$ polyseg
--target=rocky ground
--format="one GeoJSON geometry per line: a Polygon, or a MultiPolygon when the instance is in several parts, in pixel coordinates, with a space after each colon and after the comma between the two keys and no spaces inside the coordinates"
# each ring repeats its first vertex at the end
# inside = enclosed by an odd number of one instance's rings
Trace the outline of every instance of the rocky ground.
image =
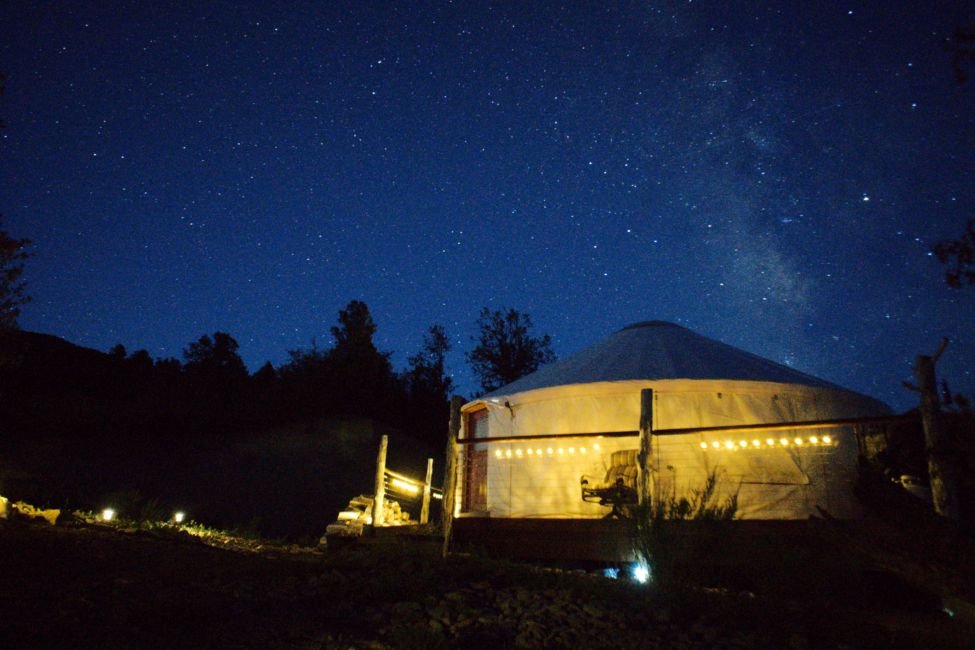
{"type": "Polygon", "coordinates": [[[943,612],[832,609],[801,601],[775,602],[747,593],[696,591],[673,596],[625,581],[466,556],[439,559],[439,546],[421,538],[355,545],[336,553],[297,547],[283,547],[221,535],[197,536],[166,527],[144,530],[76,521],[52,526],[40,520],[0,520],[0,609],[3,613],[4,648],[71,647],[370,648],[504,647],[673,648],[962,647],[970,637],[960,623],[943,612]]]}

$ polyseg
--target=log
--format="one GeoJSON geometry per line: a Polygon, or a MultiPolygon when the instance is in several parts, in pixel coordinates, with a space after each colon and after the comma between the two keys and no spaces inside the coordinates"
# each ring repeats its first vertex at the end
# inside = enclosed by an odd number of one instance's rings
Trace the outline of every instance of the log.
{"type": "Polygon", "coordinates": [[[419,523],[422,525],[428,523],[429,519],[429,512],[431,493],[431,486],[433,466],[433,459],[428,457],[427,464],[426,475],[423,489],[423,493],[420,517],[419,523]]]}
{"type": "Polygon", "coordinates": [[[461,409],[465,400],[461,397],[456,395],[451,398],[444,481],[442,509],[442,527],[444,535],[444,542],[442,554],[446,558],[449,549],[455,497],[456,485],[458,438],[461,426],[461,409]]]}
{"type": "Polygon", "coordinates": [[[386,462],[388,439],[388,435],[382,435],[379,449],[377,457],[377,463],[375,483],[375,495],[373,505],[373,526],[376,527],[382,526],[384,519],[383,503],[385,494],[385,480],[386,462]]]}
{"type": "Polygon", "coordinates": [[[642,389],[641,394],[640,440],[640,450],[638,456],[638,501],[641,505],[648,504],[651,496],[650,475],[651,449],[651,441],[653,433],[653,389],[642,389]]]}
{"type": "Polygon", "coordinates": [[[957,473],[954,466],[954,459],[946,433],[940,407],[935,369],[937,361],[947,345],[947,339],[944,339],[934,356],[918,355],[915,362],[914,371],[921,397],[920,409],[925,437],[929,476],[933,505],[936,513],[952,521],[959,521],[960,515],[957,487],[957,473]]]}

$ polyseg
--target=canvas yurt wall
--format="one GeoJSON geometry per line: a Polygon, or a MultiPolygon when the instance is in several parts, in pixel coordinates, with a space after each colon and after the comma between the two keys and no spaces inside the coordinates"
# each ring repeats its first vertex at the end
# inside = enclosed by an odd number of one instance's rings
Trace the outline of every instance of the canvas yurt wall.
{"type": "Polygon", "coordinates": [[[580,482],[585,476],[592,484],[602,481],[615,460],[628,457],[614,452],[638,449],[642,390],[652,388],[652,429],[652,449],[648,468],[653,499],[667,499],[693,495],[712,472],[718,477],[719,497],[738,493],[738,519],[804,519],[821,507],[836,517],[854,517],[859,512],[852,490],[856,478],[857,444],[850,426],[733,432],[725,431],[666,434],[666,430],[817,421],[884,415],[889,410],[879,402],[668,323],[650,322],[628,327],[599,344],[463,406],[455,510],[456,517],[598,519],[610,513],[610,507],[582,499],[580,482]]]}

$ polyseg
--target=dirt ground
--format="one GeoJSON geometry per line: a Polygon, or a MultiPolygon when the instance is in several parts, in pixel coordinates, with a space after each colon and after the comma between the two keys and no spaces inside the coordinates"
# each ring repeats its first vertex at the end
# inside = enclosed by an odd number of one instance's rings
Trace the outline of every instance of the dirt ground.
{"type": "Polygon", "coordinates": [[[38,521],[0,520],[0,609],[3,613],[3,646],[11,648],[202,648],[673,647],[744,648],[767,647],[965,647],[971,637],[967,624],[941,610],[896,603],[855,611],[801,602],[772,602],[750,594],[713,592],[676,600],[629,582],[472,557],[439,558],[438,545],[414,540],[382,545],[359,544],[340,552],[294,547],[276,547],[254,541],[225,538],[204,540],[173,529],[146,531],[82,523],[52,526],[38,521]]]}

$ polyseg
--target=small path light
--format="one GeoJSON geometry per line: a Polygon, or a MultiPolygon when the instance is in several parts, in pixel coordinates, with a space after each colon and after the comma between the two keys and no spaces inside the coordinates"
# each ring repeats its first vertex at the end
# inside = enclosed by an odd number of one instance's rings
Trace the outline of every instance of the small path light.
{"type": "Polygon", "coordinates": [[[185,518],[185,513],[181,511],[176,511],[173,516],[173,521],[178,524],[184,523],[185,518]]]}
{"type": "Polygon", "coordinates": [[[638,561],[632,566],[631,573],[632,577],[637,583],[646,584],[650,579],[650,569],[647,563],[643,561],[638,561]]]}
{"type": "Polygon", "coordinates": [[[101,512],[101,517],[103,521],[111,521],[115,519],[116,513],[114,509],[110,508],[106,508],[101,512]]]}

